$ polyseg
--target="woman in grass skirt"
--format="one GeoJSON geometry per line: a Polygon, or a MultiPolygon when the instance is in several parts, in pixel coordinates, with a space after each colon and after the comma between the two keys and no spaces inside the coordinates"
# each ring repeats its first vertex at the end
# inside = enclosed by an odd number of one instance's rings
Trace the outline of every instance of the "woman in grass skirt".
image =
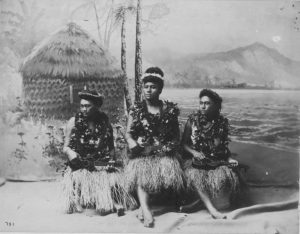
{"type": "Polygon", "coordinates": [[[221,109],[222,99],[217,93],[209,89],[203,89],[200,93],[200,110],[196,113],[190,115],[186,123],[182,139],[183,147],[186,154],[190,158],[186,162],[186,166],[185,172],[187,179],[187,186],[196,192],[208,210],[214,218],[222,218],[226,217],[216,209],[227,209],[230,205],[230,201],[234,200],[239,192],[240,188],[240,182],[238,174],[236,170],[238,164],[237,160],[231,158],[231,154],[228,148],[229,140],[228,136],[229,128],[228,119],[224,117],[220,114],[221,109]]]}
{"type": "Polygon", "coordinates": [[[68,156],[69,162],[63,178],[63,195],[65,199],[66,211],[69,213],[78,212],[82,212],[82,207],[90,208],[94,208],[102,215],[107,214],[116,210],[118,215],[122,215],[125,209],[135,205],[135,201],[126,191],[124,177],[120,172],[121,169],[116,166],[114,155],[114,150],[113,131],[107,116],[99,110],[103,102],[103,98],[98,92],[85,90],[79,93],[80,100],[80,112],[70,119],[67,125],[65,142],[64,147],[64,151],[68,156]]]}
{"type": "Polygon", "coordinates": [[[180,161],[180,157],[178,153],[179,139],[179,127],[178,120],[179,110],[174,103],[160,100],[159,97],[163,88],[163,71],[157,67],[149,67],[146,71],[142,78],[142,87],[144,98],[143,102],[136,102],[130,112],[129,116],[126,136],[128,145],[131,152],[131,156],[125,170],[129,191],[137,193],[140,204],[140,208],[138,218],[143,221],[145,227],[152,227],[155,223],[149,207],[149,195],[162,194],[163,191],[170,190],[176,193],[181,191],[184,186],[184,174],[181,167],[180,161]]]}

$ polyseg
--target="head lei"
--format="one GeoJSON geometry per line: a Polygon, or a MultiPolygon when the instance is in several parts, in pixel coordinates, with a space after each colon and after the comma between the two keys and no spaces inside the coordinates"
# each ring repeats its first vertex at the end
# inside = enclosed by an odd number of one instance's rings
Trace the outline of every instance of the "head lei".
{"type": "Polygon", "coordinates": [[[98,92],[94,90],[87,90],[85,89],[81,91],[78,94],[79,98],[82,99],[90,101],[95,105],[98,107],[101,107],[103,103],[103,95],[102,95],[98,92]]]}
{"type": "Polygon", "coordinates": [[[151,67],[147,69],[141,78],[142,83],[151,82],[157,83],[161,89],[163,88],[164,84],[164,74],[162,70],[158,67],[151,67]]]}

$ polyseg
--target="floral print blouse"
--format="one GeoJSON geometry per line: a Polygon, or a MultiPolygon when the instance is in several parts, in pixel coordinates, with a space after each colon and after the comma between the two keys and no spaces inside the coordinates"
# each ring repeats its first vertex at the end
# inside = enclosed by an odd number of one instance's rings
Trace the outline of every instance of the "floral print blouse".
{"type": "Polygon", "coordinates": [[[212,159],[219,160],[227,160],[231,154],[228,148],[229,141],[230,141],[228,136],[229,132],[229,126],[228,119],[222,116],[223,115],[218,115],[214,120],[208,121],[205,115],[204,115],[199,111],[196,113],[194,113],[189,116],[187,121],[185,127],[182,139],[182,144],[186,144],[195,150],[204,153],[205,157],[212,159]]]}
{"type": "Polygon", "coordinates": [[[150,145],[161,145],[169,147],[175,149],[179,144],[179,125],[178,120],[179,110],[177,104],[167,101],[161,101],[161,111],[157,114],[153,114],[148,112],[146,102],[142,101],[143,102],[136,102],[134,106],[131,109],[132,122],[130,128],[129,132],[134,140],[142,139],[142,141],[150,145]]]}
{"type": "Polygon", "coordinates": [[[80,112],[75,115],[75,127],[72,129],[70,142],[69,147],[77,153],[78,153],[81,158],[86,160],[99,161],[97,160],[104,161],[109,161],[110,157],[110,152],[113,148],[114,150],[113,132],[112,128],[108,120],[108,118],[103,112],[99,112],[97,117],[97,121],[95,124],[95,129],[91,130],[88,126],[88,122],[85,116],[83,116],[81,112],[80,112]]]}

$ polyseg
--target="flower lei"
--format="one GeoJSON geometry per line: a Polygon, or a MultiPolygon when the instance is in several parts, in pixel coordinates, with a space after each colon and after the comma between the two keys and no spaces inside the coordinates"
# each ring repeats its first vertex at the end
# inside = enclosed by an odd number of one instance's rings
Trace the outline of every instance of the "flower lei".
{"type": "Polygon", "coordinates": [[[156,146],[158,145],[162,145],[162,151],[170,151],[178,146],[178,142],[174,142],[174,136],[176,136],[178,129],[178,120],[179,110],[176,104],[168,101],[164,101],[160,104],[167,107],[159,114],[152,114],[147,111],[147,107],[145,101],[141,102],[136,102],[132,109],[132,113],[133,121],[131,126],[130,131],[132,135],[135,140],[139,140],[141,138],[143,142],[147,143],[147,144],[156,146]]]}
{"type": "Polygon", "coordinates": [[[218,117],[211,121],[211,125],[207,128],[204,127],[208,122],[206,116],[202,114],[199,110],[198,112],[193,114],[189,116],[192,126],[192,135],[191,133],[192,146],[195,150],[200,151],[204,153],[206,157],[224,159],[230,157],[230,152],[228,146],[230,139],[228,138],[229,130],[229,126],[228,119],[220,115],[218,117]],[[216,138],[220,139],[220,143],[216,146],[214,142],[216,138]]]}
{"type": "Polygon", "coordinates": [[[109,161],[110,157],[108,143],[109,140],[112,136],[108,125],[104,119],[100,120],[96,125],[94,131],[90,130],[88,126],[88,122],[84,116],[79,112],[75,117],[75,126],[71,134],[70,147],[72,149],[79,154],[81,158],[94,161],[101,159],[102,160],[109,161]]]}

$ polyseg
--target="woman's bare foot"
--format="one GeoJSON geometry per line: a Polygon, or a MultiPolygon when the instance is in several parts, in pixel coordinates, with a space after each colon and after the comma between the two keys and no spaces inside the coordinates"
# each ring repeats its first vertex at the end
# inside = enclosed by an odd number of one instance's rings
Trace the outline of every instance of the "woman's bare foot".
{"type": "Polygon", "coordinates": [[[154,221],[151,211],[147,210],[149,211],[145,211],[143,212],[144,216],[144,227],[148,227],[150,228],[154,226],[154,221]]]}
{"type": "Polygon", "coordinates": [[[83,209],[78,200],[74,205],[74,212],[82,213],[83,211],[83,209]]]}
{"type": "Polygon", "coordinates": [[[144,221],[144,217],[143,212],[141,206],[138,210],[137,214],[136,215],[136,216],[142,223],[144,221]]]}
{"type": "MultiPolygon", "coordinates": [[[[142,213],[144,222],[144,226],[147,227],[153,227],[154,225],[154,220],[148,204],[149,204],[149,197],[148,193],[144,191],[142,187],[138,186],[137,193],[138,193],[138,197],[140,202],[140,208],[138,213],[142,213]]],[[[141,221],[141,217],[142,216],[138,217],[141,221]]]]}
{"type": "Polygon", "coordinates": [[[75,202],[77,203],[73,203],[72,206],[71,204],[67,211],[67,214],[77,213],[81,213],[83,212],[83,208],[82,207],[79,203],[80,202],[75,202]]]}
{"type": "Polygon", "coordinates": [[[226,215],[221,213],[222,212],[217,211],[217,210],[213,211],[209,211],[211,215],[214,219],[226,219],[226,215]]]}
{"type": "Polygon", "coordinates": [[[211,215],[214,219],[226,219],[226,215],[221,213],[215,208],[210,199],[207,193],[206,193],[202,191],[198,190],[198,193],[205,206],[211,215]]]}

